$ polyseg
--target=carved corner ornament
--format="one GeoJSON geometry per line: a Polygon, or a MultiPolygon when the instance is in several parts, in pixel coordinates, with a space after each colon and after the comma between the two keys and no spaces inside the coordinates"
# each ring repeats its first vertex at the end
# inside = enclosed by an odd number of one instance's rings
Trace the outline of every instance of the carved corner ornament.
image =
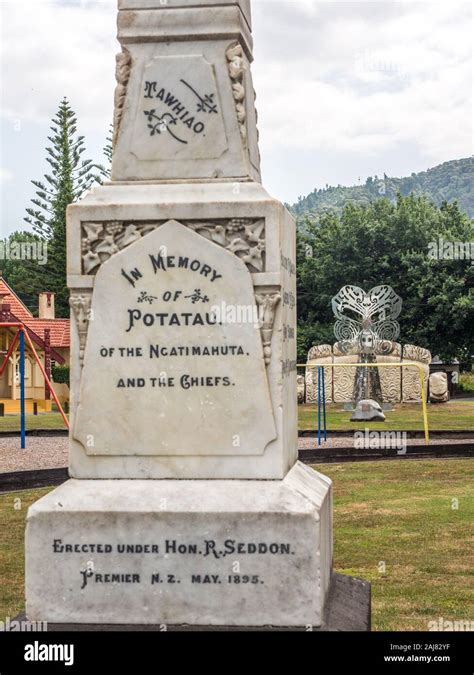
{"type": "Polygon", "coordinates": [[[258,125],[259,121],[259,116],[258,111],[256,106],[257,94],[255,90],[254,89],[254,94],[255,116],[256,127],[257,147],[257,152],[259,164],[261,161],[261,155],[259,147],[260,134],[258,125]]]}
{"type": "Polygon", "coordinates": [[[121,123],[131,69],[131,56],[129,50],[123,49],[124,50],[116,55],[116,77],[117,85],[115,90],[114,103],[114,122],[113,143],[113,147],[115,147],[117,142],[121,123]]]}
{"type": "MultiPolygon", "coordinates": [[[[262,273],[265,268],[265,255],[266,247],[264,219],[249,219],[235,218],[230,220],[208,221],[186,221],[181,223],[201,236],[224,248],[238,257],[245,263],[251,273],[262,273]]],[[[120,221],[111,221],[107,222],[82,222],[82,258],[83,270],[86,275],[95,275],[103,262],[148,234],[158,227],[163,225],[165,221],[138,223],[127,223],[120,221]]]]}
{"type": "Polygon", "coordinates": [[[227,50],[226,54],[228,62],[228,68],[230,77],[232,81],[232,89],[241,136],[244,148],[248,149],[248,139],[245,100],[246,96],[245,85],[245,65],[243,47],[238,43],[233,43],[227,50]]]}
{"type": "Polygon", "coordinates": [[[70,298],[70,306],[73,312],[76,323],[79,339],[79,358],[81,367],[83,366],[85,349],[86,345],[89,323],[91,315],[91,295],[85,295],[73,294],[70,298]]]}
{"type": "Polygon", "coordinates": [[[271,345],[276,314],[276,310],[282,298],[280,292],[272,292],[270,293],[256,293],[255,297],[260,313],[260,322],[265,362],[266,366],[270,365],[272,356],[272,350],[271,345]]]}
{"type": "Polygon", "coordinates": [[[232,253],[241,259],[248,268],[250,272],[257,273],[263,272],[265,267],[265,253],[266,249],[265,228],[265,219],[255,219],[235,218],[227,221],[204,222],[190,221],[183,223],[197,233],[232,253]]]}

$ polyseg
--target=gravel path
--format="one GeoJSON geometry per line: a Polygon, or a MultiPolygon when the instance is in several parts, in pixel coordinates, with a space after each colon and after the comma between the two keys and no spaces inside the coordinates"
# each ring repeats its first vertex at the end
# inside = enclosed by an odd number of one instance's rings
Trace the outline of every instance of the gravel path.
{"type": "MultiPolygon", "coordinates": [[[[354,447],[354,441],[353,437],[344,437],[342,438],[336,438],[328,439],[327,443],[323,442],[322,449],[327,448],[341,448],[354,447]]],[[[473,441],[472,439],[445,438],[436,437],[430,439],[430,446],[443,445],[448,445],[465,444],[473,441]]],[[[318,441],[316,437],[304,437],[299,439],[299,449],[317,449],[318,445],[318,441]]],[[[419,439],[415,439],[409,438],[407,443],[408,447],[415,446],[421,446],[425,445],[425,440],[421,438],[419,439]]]]}
{"type": "Polygon", "coordinates": [[[10,438],[0,438],[0,473],[3,473],[41,469],[63,468],[68,466],[68,437],[35,437],[26,437],[26,450],[20,450],[20,437],[10,438]]]}
{"type": "MultiPolygon", "coordinates": [[[[42,469],[64,468],[68,466],[68,438],[53,436],[35,437],[27,437],[26,450],[20,450],[20,438],[0,438],[0,474],[4,473],[42,469]]],[[[331,439],[321,448],[340,448],[353,447],[353,437],[331,439]]],[[[299,450],[308,449],[317,450],[317,438],[299,438],[299,450]]],[[[453,445],[467,443],[465,439],[435,438],[431,440],[431,445],[449,444],[453,445]]],[[[409,439],[408,446],[419,446],[424,445],[424,439],[409,439]]]]}

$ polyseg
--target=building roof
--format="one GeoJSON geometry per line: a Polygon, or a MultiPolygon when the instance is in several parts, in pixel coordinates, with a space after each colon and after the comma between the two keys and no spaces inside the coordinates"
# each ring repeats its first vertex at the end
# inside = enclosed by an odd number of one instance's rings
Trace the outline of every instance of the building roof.
{"type": "Polygon", "coordinates": [[[66,348],[70,347],[70,319],[43,319],[35,318],[24,323],[36,333],[36,334],[44,340],[44,333],[45,329],[50,329],[50,343],[52,347],[59,348],[63,347],[66,348]]]}
{"type": "Polygon", "coordinates": [[[62,318],[54,319],[41,319],[33,316],[31,312],[5,281],[1,276],[0,279],[0,304],[9,305],[11,314],[43,340],[45,328],[50,330],[50,344],[52,348],[68,348],[70,345],[70,320],[62,318]]]}
{"type": "Polygon", "coordinates": [[[1,276],[0,279],[0,304],[10,305],[11,311],[21,322],[26,322],[29,320],[34,318],[32,313],[9,286],[1,276]]]}

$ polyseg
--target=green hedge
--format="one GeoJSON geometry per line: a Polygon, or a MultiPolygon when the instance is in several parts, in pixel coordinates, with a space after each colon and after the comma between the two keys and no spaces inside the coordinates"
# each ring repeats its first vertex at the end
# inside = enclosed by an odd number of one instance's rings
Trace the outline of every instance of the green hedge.
{"type": "Polygon", "coordinates": [[[58,384],[67,384],[69,387],[70,381],[70,366],[53,366],[52,373],[53,381],[58,384]]]}

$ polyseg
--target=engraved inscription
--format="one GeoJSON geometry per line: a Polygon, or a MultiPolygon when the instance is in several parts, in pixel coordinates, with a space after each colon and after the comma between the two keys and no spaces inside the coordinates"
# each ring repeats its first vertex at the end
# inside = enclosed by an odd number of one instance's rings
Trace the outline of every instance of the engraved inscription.
{"type": "Polygon", "coordinates": [[[223,540],[215,539],[205,539],[198,541],[186,542],[173,539],[143,543],[119,542],[80,542],[68,541],[58,538],[53,540],[51,545],[54,556],[61,556],[67,558],[78,555],[77,576],[77,587],[82,591],[87,588],[89,593],[93,586],[113,584],[128,585],[190,585],[219,586],[223,585],[242,586],[265,585],[266,574],[256,573],[252,568],[252,560],[287,558],[296,554],[296,546],[290,542],[262,541],[243,541],[231,538],[223,540]],[[233,571],[225,561],[236,556],[250,561],[244,565],[245,571],[233,571]],[[141,560],[139,573],[130,571],[136,568],[135,557],[141,560]],[[92,559],[84,565],[79,562],[86,555],[92,559]],[[222,561],[221,565],[216,567],[216,561],[222,561]],[[186,563],[182,564],[183,559],[188,559],[186,563]]]}
{"type": "Polygon", "coordinates": [[[141,160],[181,160],[218,158],[227,150],[228,146],[220,100],[213,66],[201,56],[163,56],[153,59],[145,68],[140,90],[131,150],[141,160]]]}

